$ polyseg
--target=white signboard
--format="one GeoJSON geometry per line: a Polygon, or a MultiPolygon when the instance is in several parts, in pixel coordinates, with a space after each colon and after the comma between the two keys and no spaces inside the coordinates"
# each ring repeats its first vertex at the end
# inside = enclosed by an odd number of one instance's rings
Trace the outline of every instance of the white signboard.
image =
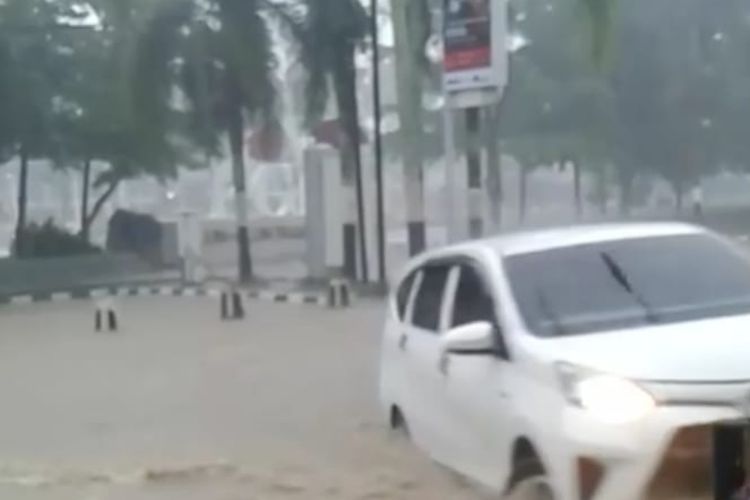
{"type": "Polygon", "coordinates": [[[470,91],[480,91],[497,95],[498,99],[507,83],[508,77],[508,59],[506,43],[507,19],[507,0],[444,0],[444,86],[447,93],[460,93],[470,91]]]}

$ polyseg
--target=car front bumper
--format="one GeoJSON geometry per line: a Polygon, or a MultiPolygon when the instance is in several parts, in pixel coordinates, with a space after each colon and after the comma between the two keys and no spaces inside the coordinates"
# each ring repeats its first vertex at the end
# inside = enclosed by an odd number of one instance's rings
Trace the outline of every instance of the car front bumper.
{"type": "Polygon", "coordinates": [[[728,405],[696,404],[679,406],[661,406],[645,419],[628,425],[614,426],[601,423],[582,410],[574,408],[566,408],[557,433],[558,445],[548,454],[545,464],[561,500],[730,500],[730,498],[716,498],[716,460],[715,445],[717,429],[729,427],[739,429],[738,423],[748,418],[739,408],[728,405]]]}

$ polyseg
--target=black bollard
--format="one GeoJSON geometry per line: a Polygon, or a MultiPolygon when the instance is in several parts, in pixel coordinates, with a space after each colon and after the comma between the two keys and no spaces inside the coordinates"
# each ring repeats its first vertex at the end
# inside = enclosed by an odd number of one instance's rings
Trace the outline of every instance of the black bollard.
{"type": "Polygon", "coordinates": [[[118,320],[116,312],[112,309],[111,308],[108,312],[108,324],[109,330],[110,332],[114,332],[118,331],[118,320]]]}
{"type": "Polygon", "coordinates": [[[335,308],[337,307],[336,292],[336,288],[335,286],[332,282],[329,286],[328,291],[328,306],[331,308],[335,308]]]}
{"type": "Polygon", "coordinates": [[[223,291],[221,295],[220,308],[221,319],[224,321],[239,320],[244,319],[245,315],[245,312],[242,293],[233,288],[223,291]]]}
{"type": "Polygon", "coordinates": [[[221,294],[221,299],[220,310],[221,318],[224,322],[230,319],[229,302],[229,296],[228,292],[224,291],[221,294]]]}
{"type": "Polygon", "coordinates": [[[345,281],[340,284],[340,289],[341,307],[346,308],[350,307],[351,303],[351,298],[349,286],[345,281]]]}
{"type": "Polygon", "coordinates": [[[234,315],[233,319],[237,320],[244,319],[245,315],[244,306],[241,293],[235,290],[232,295],[233,301],[233,311],[234,315]]]}
{"type": "Polygon", "coordinates": [[[349,283],[345,280],[334,280],[329,284],[328,295],[328,304],[330,308],[347,308],[351,306],[352,300],[352,295],[349,283]]]}
{"type": "Polygon", "coordinates": [[[105,299],[96,304],[95,319],[95,331],[98,333],[105,331],[110,332],[117,332],[119,328],[119,318],[115,307],[109,299],[105,299]]]}

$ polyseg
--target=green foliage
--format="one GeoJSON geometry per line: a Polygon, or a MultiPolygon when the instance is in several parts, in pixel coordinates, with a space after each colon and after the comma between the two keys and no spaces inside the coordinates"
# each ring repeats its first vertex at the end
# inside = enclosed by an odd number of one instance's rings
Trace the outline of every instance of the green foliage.
{"type": "Polygon", "coordinates": [[[583,0],[595,24],[601,28],[594,37],[596,46],[605,37],[612,42],[606,49],[608,63],[604,71],[599,53],[592,62],[589,34],[579,29],[581,0],[561,0],[551,5],[527,0],[513,0],[514,29],[531,41],[529,46],[512,56],[511,81],[502,110],[501,134],[506,146],[528,169],[569,160],[602,172],[613,164],[624,192],[636,178],[660,178],[670,183],[679,197],[702,177],[723,169],[746,169],[750,162],[750,148],[744,134],[750,115],[750,66],[745,55],[750,45],[746,22],[750,9],[739,0],[728,0],[719,6],[696,0],[685,0],[677,11],[669,0],[631,0],[617,4],[603,0],[583,0]]]}
{"type": "MultiPolygon", "coordinates": [[[[14,135],[13,131],[14,125],[8,116],[4,116],[11,108],[13,97],[13,85],[9,71],[4,70],[0,72],[0,163],[4,163],[12,154],[13,149],[14,135]]],[[[0,68],[10,68],[13,63],[12,56],[8,42],[4,37],[0,37],[0,68]]]]}
{"type": "Polygon", "coordinates": [[[614,16],[617,5],[617,0],[580,0],[587,12],[590,23],[592,55],[594,61],[600,68],[604,64],[610,44],[611,34],[614,16]]]}
{"type": "MultiPolygon", "coordinates": [[[[363,6],[358,0],[302,0],[302,4],[306,7],[307,15],[294,17],[288,14],[285,19],[299,43],[301,60],[308,74],[306,90],[307,114],[308,124],[312,125],[321,117],[329,100],[332,80],[337,93],[336,98],[341,106],[345,97],[340,93],[345,92],[345,88],[355,86],[354,73],[354,51],[362,43],[369,32],[368,25],[368,15],[363,6]]],[[[344,107],[342,115],[349,111],[344,107]]],[[[347,121],[346,116],[341,117],[347,121]]]]}
{"type": "MultiPolygon", "coordinates": [[[[145,0],[97,0],[89,3],[90,9],[83,8],[84,4],[70,0],[10,0],[0,5],[0,94],[0,160],[19,155],[24,169],[29,158],[50,159],[60,166],[79,168],[97,159],[109,167],[94,180],[94,185],[104,187],[104,195],[94,205],[94,209],[83,216],[85,234],[104,203],[122,180],[147,175],[163,178],[174,175],[180,151],[169,137],[176,123],[159,118],[172,116],[134,112],[135,99],[146,100],[140,76],[134,64],[134,55],[149,2],[145,0]],[[92,10],[96,13],[97,25],[81,24],[92,10]]],[[[25,220],[20,216],[18,238],[22,238],[25,220]]],[[[21,202],[25,205],[26,193],[22,185],[21,202]]],[[[152,102],[166,97],[162,94],[152,98],[152,102]]]]}
{"type": "Polygon", "coordinates": [[[138,48],[147,35],[142,30],[151,3],[143,0],[101,0],[94,5],[101,20],[101,28],[77,34],[70,42],[76,53],[75,61],[69,67],[67,92],[69,103],[65,126],[67,159],[80,163],[98,159],[111,167],[96,180],[96,185],[110,185],[125,179],[148,175],[163,179],[174,175],[183,150],[170,138],[178,122],[179,114],[162,105],[170,98],[165,86],[152,79],[153,73],[141,71],[136,57],[138,48]],[[142,107],[136,108],[136,103],[144,103],[142,107]]]}
{"type": "Polygon", "coordinates": [[[100,249],[92,245],[77,235],[72,234],[58,227],[57,228],[51,220],[41,225],[31,224],[24,229],[24,251],[15,255],[20,259],[35,259],[84,255],[100,253],[100,249]]]}
{"type": "Polygon", "coordinates": [[[209,2],[194,0],[158,0],[153,2],[137,45],[135,55],[136,92],[134,106],[145,127],[169,123],[168,115],[175,113],[173,98],[174,89],[179,88],[187,101],[183,103],[186,118],[171,127],[157,127],[157,130],[177,130],[182,136],[190,139],[212,154],[218,154],[221,134],[227,131],[238,112],[248,117],[253,124],[273,121],[275,110],[275,93],[272,75],[273,61],[269,29],[263,14],[265,3],[258,0],[217,0],[209,2]]]}
{"type": "Polygon", "coordinates": [[[72,2],[63,1],[49,2],[41,0],[9,0],[0,4],[0,61],[2,65],[0,85],[0,145],[12,154],[22,149],[28,157],[47,157],[56,155],[59,145],[59,138],[54,127],[55,117],[60,107],[56,86],[70,59],[70,54],[60,49],[60,41],[66,27],[52,28],[60,17],[73,15],[71,10],[72,2]]]}
{"type": "Polygon", "coordinates": [[[623,158],[635,168],[657,175],[671,183],[678,195],[700,179],[730,165],[729,152],[738,150],[731,144],[739,139],[734,131],[740,124],[732,121],[733,108],[747,109],[748,102],[738,87],[742,79],[733,65],[745,66],[738,37],[744,29],[735,31],[734,16],[744,16],[737,3],[729,2],[720,10],[696,0],[686,0],[678,13],[662,0],[654,2],[636,0],[622,6],[618,22],[618,66],[612,81],[617,97],[616,110],[619,123],[619,141],[623,158]],[[662,27],[669,22],[680,28],[666,31],[662,27]]]}
{"type": "Polygon", "coordinates": [[[614,118],[612,114],[613,91],[603,76],[591,63],[586,36],[574,30],[579,21],[577,4],[570,0],[561,0],[553,5],[530,1],[519,1],[514,4],[516,15],[512,28],[531,40],[529,46],[511,56],[511,81],[502,107],[501,134],[506,148],[514,154],[522,165],[531,168],[566,161],[588,164],[605,161],[611,147],[611,130],[614,118]]]}
{"type": "MultiPolygon", "coordinates": [[[[168,124],[170,115],[177,111],[184,112],[188,119],[171,130],[199,145],[207,155],[220,153],[221,138],[226,138],[231,152],[235,193],[239,197],[246,197],[245,160],[245,133],[248,126],[266,126],[275,124],[276,106],[273,73],[274,59],[269,28],[265,15],[269,3],[261,0],[153,0],[135,52],[136,92],[133,108],[137,116],[145,118],[143,125],[148,130],[150,124],[168,124]],[[175,89],[180,89],[179,98],[175,103],[175,89]]],[[[247,283],[253,275],[247,231],[240,231],[238,241],[240,256],[240,280],[247,283]]],[[[237,213],[238,220],[246,219],[247,214],[237,213]]],[[[157,132],[165,129],[158,125],[157,132]]]]}

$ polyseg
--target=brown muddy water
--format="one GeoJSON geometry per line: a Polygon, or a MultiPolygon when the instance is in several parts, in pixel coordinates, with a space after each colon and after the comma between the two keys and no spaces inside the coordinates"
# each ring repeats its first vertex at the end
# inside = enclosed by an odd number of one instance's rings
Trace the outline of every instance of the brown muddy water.
{"type": "Polygon", "coordinates": [[[257,303],[250,305],[246,322],[220,323],[217,304],[213,299],[133,299],[121,303],[123,331],[117,334],[94,334],[92,305],[86,302],[0,308],[0,500],[243,500],[320,499],[467,500],[488,498],[422,457],[410,445],[388,433],[380,420],[376,397],[376,376],[382,305],[368,302],[341,313],[318,308],[257,303]]]}

